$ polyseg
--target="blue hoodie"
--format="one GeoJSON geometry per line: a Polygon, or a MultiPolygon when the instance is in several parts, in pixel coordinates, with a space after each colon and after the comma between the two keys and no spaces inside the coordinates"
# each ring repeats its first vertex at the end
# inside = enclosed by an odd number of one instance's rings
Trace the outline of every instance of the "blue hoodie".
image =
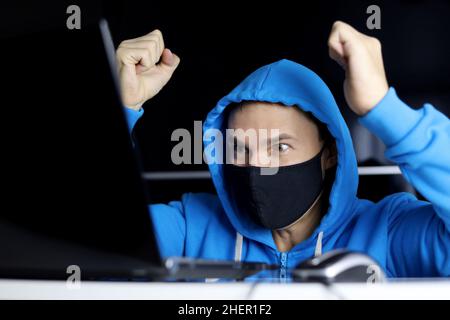
{"type": "MultiPolygon", "coordinates": [[[[280,265],[278,276],[282,279],[290,278],[288,270],[304,260],[334,249],[343,248],[364,252],[377,261],[389,277],[429,277],[450,275],[450,120],[428,103],[418,110],[412,109],[398,98],[394,89],[390,88],[385,97],[369,112],[357,120],[385,143],[386,147],[385,157],[399,165],[403,176],[429,201],[420,201],[412,194],[403,192],[390,195],[376,203],[371,201],[357,198],[358,176],[356,158],[349,130],[327,85],[313,72],[304,66],[288,60],[282,60],[262,67],[254,72],[226,96],[220,100],[208,115],[203,127],[204,132],[209,129],[224,129],[224,110],[230,103],[251,100],[281,103],[308,111],[325,124],[336,141],[338,160],[335,179],[330,193],[328,211],[310,237],[287,252],[278,251],[270,230],[258,226],[247,216],[241,213],[224,187],[222,164],[210,164],[209,168],[218,196],[204,193],[188,193],[183,195],[180,201],[151,205],[150,209],[160,250],[163,257],[174,256],[184,256],[197,258],[263,262],[280,265]]],[[[143,113],[127,109],[128,118],[131,128],[143,113]]],[[[204,148],[211,143],[211,139],[204,139],[204,148]]]]}

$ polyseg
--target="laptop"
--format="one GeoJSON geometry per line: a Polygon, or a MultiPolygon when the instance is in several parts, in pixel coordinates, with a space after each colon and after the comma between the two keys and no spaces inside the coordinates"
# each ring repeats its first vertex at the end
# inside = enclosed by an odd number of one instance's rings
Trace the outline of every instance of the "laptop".
{"type": "Polygon", "coordinates": [[[137,148],[131,139],[118,91],[114,48],[106,21],[102,19],[98,24],[83,26],[81,30],[45,30],[2,39],[0,58],[2,62],[2,123],[0,127],[0,143],[2,158],[0,169],[0,278],[45,279],[67,279],[74,269],[80,270],[80,278],[86,280],[134,280],[219,278],[240,279],[277,267],[261,263],[201,260],[180,257],[162,258],[159,252],[149,212],[150,193],[145,186],[137,148]]]}

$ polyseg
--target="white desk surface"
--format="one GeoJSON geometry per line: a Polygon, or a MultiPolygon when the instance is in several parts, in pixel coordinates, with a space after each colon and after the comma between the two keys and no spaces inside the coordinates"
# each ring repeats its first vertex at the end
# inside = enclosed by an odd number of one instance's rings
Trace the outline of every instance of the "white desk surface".
{"type": "Polygon", "coordinates": [[[281,299],[427,299],[450,299],[450,280],[434,281],[398,281],[381,284],[335,284],[330,289],[320,284],[289,283],[285,284],[273,283],[261,283],[257,284],[247,283],[167,283],[155,282],[151,283],[111,282],[82,282],[79,288],[70,287],[63,281],[11,280],[0,280],[0,299],[121,299],[168,299],[181,300],[252,299],[272,300],[281,299]]]}

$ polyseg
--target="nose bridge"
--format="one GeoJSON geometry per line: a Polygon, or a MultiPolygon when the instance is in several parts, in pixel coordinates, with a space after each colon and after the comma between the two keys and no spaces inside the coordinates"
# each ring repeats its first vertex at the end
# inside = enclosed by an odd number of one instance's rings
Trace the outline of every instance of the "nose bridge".
{"type": "Polygon", "coordinates": [[[278,162],[274,162],[273,159],[272,153],[263,145],[259,145],[256,150],[250,153],[249,160],[249,164],[253,166],[262,167],[269,167],[267,166],[277,165],[278,162]]]}
{"type": "MultiPolygon", "coordinates": [[[[245,145],[247,150],[245,153],[245,164],[247,165],[259,167],[266,167],[271,165],[273,153],[270,149],[272,138],[268,132],[267,133],[268,129],[264,129],[258,128],[259,129],[251,128],[253,129],[248,129],[242,132],[238,132],[237,135],[242,134],[238,140],[240,141],[241,145],[245,145]],[[248,130],[254,130],[250,132],[248,130]]],[[[244,154],[240,154],[241,157],[244,154]]]]}
{"type": "Polygon", "coordinates": [[[263,153],[267,153],[267,148],[265,148],[265,146],[261,144],[261,136],[258,134],[256,137],[256,141],[254,141],[254,145],[253,145],[248,149],[250,149],[249,158],[249,164],[252,166],[260,167],[264,165],[262,160],[266,157],[263,153]]]}

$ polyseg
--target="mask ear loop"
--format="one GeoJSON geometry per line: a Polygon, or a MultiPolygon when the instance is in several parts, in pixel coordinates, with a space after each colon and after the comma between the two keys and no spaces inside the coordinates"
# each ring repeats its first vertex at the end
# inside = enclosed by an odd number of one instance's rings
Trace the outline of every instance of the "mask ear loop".
{"type": "Polygon", "coordinates": [[[318,157],[320,155],[322,155],[322,154],[325,149],[327,145],[327,141],[324,141],[324,142],[318,154],[317,153],[318,157]]]}

